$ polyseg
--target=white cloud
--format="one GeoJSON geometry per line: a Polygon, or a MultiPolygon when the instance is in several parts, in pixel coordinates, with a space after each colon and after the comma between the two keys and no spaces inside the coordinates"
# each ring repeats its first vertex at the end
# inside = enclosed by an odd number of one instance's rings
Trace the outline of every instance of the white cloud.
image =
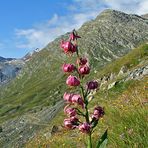
{"type": "Polygon", "coordinates": [[[76,29],[80,27],[83,23],[97,15],[97,13],[96,12],[92,12],[88,14],[81,13],[75,14],[73,14],[69,16],[59,16],[56,14],[49,20],[45,22],[35,26],[33,28],[27,29],[16,29],[15,32],[17,39],[17,45],[16,43],[17,48],[26,48],[31,49],[42,48],[48,44],[49,42],[53,40],[60,35],[61,35],[76,28],[76,29]]]}
{"type": "Polygon", "coordinates": [[[20,48],[26,48],[30,49],[41,48],[43,47],[60,35],[72,30],[75,28],[77,29],[78,28],[85,22],[96,17],[99,13],[101,11],[106,8],[109,8],[118,10],[123,11],[129,13],[134,13],[139,14],[148,13],[148,1],[146,0],[96,0],[73,0],[73,5],[68,5],[67,7],[69,11],[69,14],[62,16],[55,14],[54,14],[52,18],[33,27],[28,29],[16,29],[15,31],[17,39],[17,47],[20,48]]]}
{"type": "Polygon", "coordinates": [[[142,1],[139,5],[139,9],[137,11],[138,14],[144,14],[148,13],[148,0],[142,0],[142,1]]]}
{"type": "Polygon", "coordinates": [[[92,11],[97,10],[103,8],[103,9],[107,7],[113,9],[123,11],[129,13],[133,13],[141,15],[141,14],[148,13],[148,0],[72,0],[76,3],[79,4],[81,9],[88,10],[86,9],[90,10],[91,9],[92,11]]]}
{"type": "Polygon", "coordinates": [[[148,1],[146,0],[104,0],[104,3],[110,8],[122,11],[129,13],[133,13],[141,15],[141,14],[148,13],[148,1]]]}

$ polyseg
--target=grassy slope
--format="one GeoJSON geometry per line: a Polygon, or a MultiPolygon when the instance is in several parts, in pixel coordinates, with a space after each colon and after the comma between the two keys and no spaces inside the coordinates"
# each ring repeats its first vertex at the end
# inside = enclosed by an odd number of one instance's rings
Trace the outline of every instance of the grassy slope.
{"type": "Polygon", "coordinates": [[[52,105],[60,99],[61,99],[61,95],[60,91],[62,91],[61,86],[64,83],[62,78],[60,77],[64,77],[64,76],[61,71],[60,67],[62,63],[61,62],[53,58],[55,57],[50,56],[50,53],[46,50],[44,50],[36,56],[36,60],[35,58],[27,64],[24,70],[29,70],[30,73],[26,72],[26,74],[24,71],[22,78],[15,79],[3,92],[1,89],[0,100],[0,123],[6,120],[16,116],[21,115],[31,110],[39,110],[43,107],[52,105]],[[37,64],[38,66],[35,65],[37,64]],[[50,70],[52,69],[53,71],[50,70]],[[57,92],[56,94],[54,93],[57,92]]]}
{"type": "MultiPolygon", "coordinates": [[[[139,81],[130,81],[123,83],[117,85],[108,91],[104,90],[105,91],[100,91],[96,93],[95,98],[91,103],[90,108],[90,113],[92,110],[94,105],[98,104],[105,107],[106,114],[104,118],[100,120],[99,126],[97,126],[96,131],[94,135],[94,146],[97,139],[106,128],[108,128],[109,134],[109,141],[108,146],[113,148],[118,147],[127,147],[127,145],[130,147],[146,147],[148,144],[147,138],[148,136],[148,128],[147,124],[148,120],[148,92],[147,79],[146,77],[139,81]]],[[[63,129],[58,132],[51,138],[45,138],[42,133],[28,143],[26,147],[37,147],[39,146],[44,147],[48,146],[56,148],[61,147],[69,147],[73,148],[86,146],[84,140],[86,139],[85,135],[81,134],[76,130],[72,131],[68,131],[63,129]]],[[[97,75],[97,78],[102,75],[106,75],[111,72],[118,72],[122,65],[126,65],[130,68],[134,68],[134,67],[138,66],[139,62],[147,59],[148,45],[144,45],[130,52],[129,54],[110,64],[97,75]]],[[[62,110],[55,118],[46,130],[49,131],[54,124],[58,126],[62,125],[65,116],[62,110]]]]}

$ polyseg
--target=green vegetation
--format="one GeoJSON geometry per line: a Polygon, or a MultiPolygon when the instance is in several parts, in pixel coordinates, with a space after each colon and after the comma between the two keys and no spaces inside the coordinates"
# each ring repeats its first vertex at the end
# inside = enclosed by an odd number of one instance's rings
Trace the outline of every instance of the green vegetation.
{"type": "MultiPolygon", "coordinates": [[[[108,147],[127,147],[127,145],[130,147],[140,147],[144,148],[148,145],[147,138],[148,134],[147,132],[148,128],[147,123],[148,105],[147,107],[148,99],[148,92],[146,84],[146,78],[140,81],[133,81],[129,82],[125,85],[126,84],[121,84],[119,89],[117,84],[117,86],[111,90],[107,91],[102,91],[98,92],[95,96],[95,98],[92,102],[92,108],[93,110],[93,105],[100,104],[105,107],[106,114],[104,118],[100,120],[100,124],[101,128],[100,132],[98,127],[95,129],[99,131],[93,138],[95,142],[98,137],[102,134],[105,129],[108,128],[109,136],[109,140],[108,147]]],[[[39,146],[44,147],[48,146],[58,148],[59,146],[64,147],[76,148],[77,147],[84,147],[86,143],[83,143],[86,139],[85,135],[82,135],[75,131],[71,131],[63,129],[56,133],[50,138],[45,138],[45,136],[41,134],[29,142],[26,147],[30,147],[34,146],[35,147],[39,146]]],[[[62,126],[63,120],[65,116],[62,110],[50,124],[46,131],[50,131],[53,125],[62,126]]]]}
{"type": "MultiPolygon", "coordinates": [[[[147,139],[148,135],[148,128],[147,124],[148,120],[148,87],[147,83],[148,79],[146,77],[140,80],[132,80],[124,82],[118,83],[112,89],[108,90],[102,90],[98,91],[95,95],[95,99],[92,100],[90,108],[90,112],[94,111],[93,110],[93,106],[98,104],[99,105],[104,106],[106,112],[105,117],[100,120],[100,125],[95,129],[99,132],[93,136],[93,141],[97,141],[98,137],[100,137],[105,129],[108,128],[109,136],[108,134],[109,140],[108,147],[115,148],[121,147],[124,148],[128,147],[143,148],[147,147],[148,143],[147,139]]],[[[43,133],[47,133],[51,131],[53,125],[60,127],[62,127],[63,120],[65,116],[62,110],[52,121],[47,128],[42,133],[38,134],[35,138],[28,142],[26,146],[27,148],[34,147],[46,147],[48,146],[56,148],[61,147],[67,147],[71,148],[84,147],[86,146],[86,136],[80,134],[75,130],[70,131],[63,128],[59,128],[59,130],[51,137],[46,137],[43,133]]],[[[97,73],[96,78],[102,75],[106,75],[112,72],[118,73],[121,67],[125,65],[130,69],[140,66],[142,61],[146,61],[148,54],[148,45],[145,45],[133,50],[128,54],[122,58],[118,59],[119,60],[113,62],[100,71],[101,75],[97,73]]]]}
{"type": "Polygon", "coordinates": [[[60,65],[61,66],[59,61],[55,59],[50,54],[47,50],[44,50],[44,51],[40,53],[24,67],[24,71],[23,74],[16,79],[9,85],[4,88],[1,89],[0,94],[0,123],[1,123],[6,120],[23,114],[28,112],[29,111],[37,111],[46,106],[50,106],[54,105],[57,101],[61,99],[62,95],[62,89],[65,89],[61,86],[64,80],[60,78],[65,76],[61,73],[60,65]]]}

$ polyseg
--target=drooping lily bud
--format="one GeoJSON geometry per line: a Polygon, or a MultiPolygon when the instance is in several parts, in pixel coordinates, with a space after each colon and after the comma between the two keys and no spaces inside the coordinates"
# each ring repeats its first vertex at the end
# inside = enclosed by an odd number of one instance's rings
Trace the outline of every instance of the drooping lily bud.
{"type": "Polygon", "coordinates": [[[75,116],[71,116],[73,117],[70,117],[71,122],[75,125],[79,123],[76,123],[80,120],[75,116]]]}
{"type": "Polygon", "coordinates": [[[63,64],[62,68],[64,72],[69,72],[69,73],[74,71],[75,70],[75,66],[72,64],[63,64]]]}
{"type": "Polygon", "coordinates": [[[77,64],[82,66],[86,64],[87,63],[87,59],[85,58],[79,58],[81,59],[77,59],[77,64]]]}
{"type": "Polygon", "coordinates": [[[84,75],[86,75],[90,73],[90,67],[86,65],[82,66],[80,66],[78,70],[79,72],[79,74],[84,75]]]}
{"type": "Polygon", "coordinates": [[[76,113],[76,109],[68,107],[67,105],[64,109],[64,111],[69,117],[76,116],[77,112],[76,113]]]}
{"type": "Polygon", "coordinates": [[[82,98],[79,94],[74,94],[71,99],[72,99],[72,103],[77,103],[77,104],[82,106],[83,109],[84,107],[84,102],[82,98]]]}
{"type": "Polygon", "coordinates": [[[98,106],[94,108],[94,113],[93,111],[92,120],[94,117],[95,120],[99,120],[99,118],[103,117],[104,113],[104,109],[102,107],[98,106]]]}
{"type": "Polygon", "coordinates": [[[79,130],[83,133],[89,133],[91,128],[90,124],[89,124],[86,122],[80,125],[79,126],[79,130]]]}
{"type": "Polygon", "coordinates": [[[81,38],[81,37],[75,34],[74,31],[70,34],[70,35],[69,39],[74,41],[75,39],[80,38],[81,38]]]}
{"type": "Polygon", "coordinates": [[[77,45],[73,45],[72,43],[71,50],[72,54],[73,53],[77,51],[77,45]]]}
{"type": "Polygon", "coordinates": [[[64,49],[64,53],[72,53],[76,52],[77,48],[77,46],[72,44],[70,41],[66,41],[66,42],[62,40],[60,46],[60,47],[64,49]]]}
{"type": "Polygon", "coordinates": [[[98,88],[98,82],[96,81],[91,81],[86,84],[88,90],[93,90],[98,88]]]}
{"type": "Polygon", "coordinates": [[[72,86],[76,86],[80,85],[80,82],[76,76],[73,76],[71,75],[67,78],[66,83],[67,85],[72,86]]]}
{"type": "Polygon", "coordinates": [[[64,100],[69,103],[72,103],[72,98],[73,94],[69,93],[67,93],[65,92],[63,96],[64,100]]]}
{"type": "Polygon", "coordinates": [[[66,119],[64,119],[64,126],[69,129],[73,129],[77,127],[74,125],[73,124],[70,118],[66,119]]]}

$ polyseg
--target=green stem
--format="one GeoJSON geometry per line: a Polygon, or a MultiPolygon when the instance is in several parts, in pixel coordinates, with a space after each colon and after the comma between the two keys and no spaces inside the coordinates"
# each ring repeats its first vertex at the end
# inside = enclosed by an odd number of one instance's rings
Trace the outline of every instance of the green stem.
{"type": "MultiPolygon", "coordinates": [[[[87,123],[90,123],[89,118],[89,117],[88,106],[87,108],[88,104],[87,95],[89,94],[88,89],[85,94],[83,86],[80,86],[82,97],[83,95],[85,106],[85,114],[83,114],[80,112],[81,115],[85,117],[87,123]]],[[[92,142],[91,139],[92,141],[91,137],[91,133],[92,135],[91,130],[88,135],[88,143],[87,148],[92,148],[92,142]]],[[[78,46],[77,48],[77,53],[76,51],[77,57],[78,59],[79,57],[78,46]]],[[[82,78],[78,71],[77,72],[78,74],[81,81],[82,81],[82,78]]]]}
{"type": "Polygon", "coordinates": [[[92,148],[92,142],[91,139],[92,141],[91,135],[91,131],[88,136],[88,143],[87,148],[92,148]]]}

